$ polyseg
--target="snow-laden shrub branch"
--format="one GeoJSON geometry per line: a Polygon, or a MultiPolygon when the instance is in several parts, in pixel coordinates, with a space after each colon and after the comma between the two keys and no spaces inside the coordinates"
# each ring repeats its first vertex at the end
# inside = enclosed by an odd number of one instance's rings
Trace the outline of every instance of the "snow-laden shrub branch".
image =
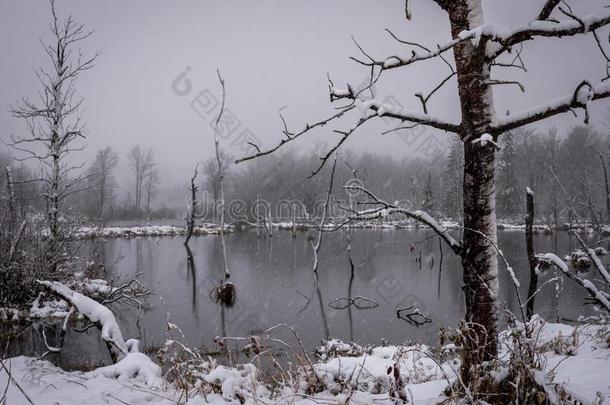
{"type": "Polygon", "coordinates": [[[60,282],[54,281],[44,281],[38,280],[38,283],[59,296],[77,309],[79,313],[86,317],[94,323],[99,323],[101,327],[101,337],[107,343],[114,361],[122,359],[129,351],[128,347],[123,338],[122,334],[115,317],[110,309],[92,299],[72,290],[60,282]]]}
{"type": "Polygon", "coordinates": [[[99,375],[124,381],[131,379],[139,379],[148,386],[152,386],[161,379],[161,368],[157,365],[147,356],[139,351],[139,341],[135,339],[124,340],[120,328],[112,311],[102,304],[84,295],[72,290],[60,282],[54,281],[45,281],[37,280],[38,283],[68,302],[71,308],[66,317],[63,324],[59,348],[50,347],[45,342],[49,351],[60,351],[63,344],[63,338],[67,325],[68,319],[74,308],[82,315],[100,327],[102,338],[106,343],[115,364],[97,369],[88,374],[99,375]]]}
{"type": "Polygon", "coordinates": [[[92,375],[102,375],[109,378],[114,378],[120,381],[126,381],[132,379],[137,379],[142,381],[148,386],[152,386],[156,383],[162,380],[161,368],[153,362],[150,359],[146,354],[138,352],[128,353],[123,359],[109,366],[101,367],[89,373],[92,375]]]}
{"type": "Polygon", "coordinates": [[[607,294],[600,290],[589,280],[583,279],[572,273],[566,263],[553,253],[548,253],[544,254],[541,254],[537,256],[539,260],[543,260],[551,263],[557,267],[566,277],[580,285],[582,287],[586,289],[591,296],[593,298],[605,308],[605,310],[610,312],[610,299],[607,294]]]}

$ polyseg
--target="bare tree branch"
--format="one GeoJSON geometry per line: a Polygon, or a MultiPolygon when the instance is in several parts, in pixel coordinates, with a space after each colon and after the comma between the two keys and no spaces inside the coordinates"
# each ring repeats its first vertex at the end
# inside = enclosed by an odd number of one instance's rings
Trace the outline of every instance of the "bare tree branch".
{"type": "Polygon", "coordinates": [[[447,243],[456,254],[461,255],[463,249],[462,244],[452,237],[445,228],[441,226],[438,222],[425,212],[420,210],[412,211],[402,208],[395,204],[391,204],[379,198],[367,188],[357,185],[353,186],[344,186],[344,190],[350,190],[353,192],[362,192],[372,199],[370,205],[376,205],[376,207],[360,211],[351,210],[347,207],[341,207],[351,213],[350,220],[368,220],[385,217],[394,214],[400,214],[416,220],[430,227],[443,241],[447,243]]]}
{"type": "Polygon", "coordinates": [[[547,20],[554,9],[560,2],[562,0],[547,0],[545,4],[541,10],[537,18],[539,20],[547,20]]]}
{"type": "Polygon", "coordinates": [[[288,130],[282,115],[280,114],[285,125],[284,134],[286,137],[281,140],[276,146],[261,152],[257,146],[257,153],[235,160],[236,164],[262,156],[270,154],[279,149],[287,143],[296,139],[312,129],[324,126],[330,122],[342,116],[349,111],[353,110],[356,107],[352,105],[327,118],[312,124],[306,124],[304,128],[298,132],[293,133],[288,130]]]}

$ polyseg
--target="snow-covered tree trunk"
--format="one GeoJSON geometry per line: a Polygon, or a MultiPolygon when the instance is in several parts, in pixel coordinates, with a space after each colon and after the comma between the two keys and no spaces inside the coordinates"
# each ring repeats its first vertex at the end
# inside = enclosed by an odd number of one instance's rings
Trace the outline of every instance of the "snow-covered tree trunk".
{"type": "Polygon", "coordinates": [[[525,226],[526,246],[528,258],[528,262],[530,269],[530,281],[528,289],[528,295],[526,311],[527,319],[530,320],[534,314],[534,305],[538,282],[538,275],[536,269],[536,262],[533,238],[533,227],[535,210],[534,203],[534,192],[527,186],[526,193],[526,200],[527,214],[525,220],[526,225],[525,226]]]}
{"type": "Polygon", "coordinates": [[[51,116],[52,124],[50,142],[50,153],[52,161],[52,171],[50,181],[50,189],[46,197],[48,218],[51,238],[56,239],[59,233],[58,218],[61,168],[61,152],[60,137],[59,133],[61,129],[62,111],[61,105],[63,76],[65,71],[64,64],[63,53],[58,52],[56,66],[56,71],[57,75],[52,84],[52,105],[51,116]]]}
{"type": "Polygon", "coordinates": [[[495,167],[495,149],[491,147],[482,148],[466,143],[465,148],[464,189],[464,235],[463,239],[464,251],[462,257],[464,289],[466,305],[466,321],[482,326],[485,330],[474,329],[477,334],[481,334],[477,340],[488,342],[483,358],[487,360],[496,355],[496,302],[498,291],[498,264],[496,251],[494,246],[497,242],[494,175],[495,167]]]}
{"type": "Polygon", "coordinates": [[[607,166],[605,156],[600,152],[598,152],[600,159],[603,171],[604,179],[605,197],[606,209],[606,221],[610,223],[610,185],[607,166]]]}
{"type": "MultiPolygon", "coordinates": [[[[488,65],[485,59],[485,49],[484,42],[480,45],[475,41],[465,41],[455,46],[454,50],[462,115],[462,131],[459,135],[464,143],[464,169],[463,190],[464,230],[462,259],[464,288],[466,307],[466,322],[471,323],[469,330],[475,335],[465,340],[474,347],[465,347],[466,355],[463,371],[466,378],[470,366],[478,362],[493,359],[497,355],[496,330],[496,304],[498,289],[498,262],[494,246],[497,241],[495,194],[495,170],[496,150],[493,144],[473,141],[486,133],[491,123],[494,112],[491,90],[489,83],[490,74],[488,65]]],[[[460,0],[452,3],[449,13],[452,37],[457,38],[460,32],[474,28],[483,24],[483,18],[480,0],[460,0]]]]}

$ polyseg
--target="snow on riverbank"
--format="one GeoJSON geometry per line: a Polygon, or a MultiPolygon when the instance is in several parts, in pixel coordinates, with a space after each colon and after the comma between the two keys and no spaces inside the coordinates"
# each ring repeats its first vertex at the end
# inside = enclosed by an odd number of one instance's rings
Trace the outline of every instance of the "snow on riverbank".
{"type": "MultiPolygon", "coordinates": [[[[173,236],[186,235],[186,227],[181,227],[170,225],[149,225],[145,226],[137,226],[129,227],[125,226],[109,227],[81,227],[78,231],[76,236],[83,239],[94,238],[121,238],[142,237],[149,236],[153,237],[164,236],[173,236]]],[[[219,234],[219,227],[214,224],[203,224],[195,227],[193,231],[194,236],[195,235],[219,234]]],[[[229,232],[233,230],[233,226],[227,226],[224,232],[229,232]]]]}
{"type": "MultiPolygon", "coordinates": [[[[182,393],[160,377],[160,369],[142,354],[128,355],[122,362],[89,372],[66,372],[45,361],[22,357],[4,360],[5,370],[0,370],[0,393],[8,386],[6,403],[15,405],[56,403],[81,405],[107,403],[151,404],[237,404],[243,401],[248,404],[312,404],[316,403],[337,404],[343,403],[349,398],[351,404],[395,404],[389,396],[392,387],[397,387],[396,373],[387,371],[397,368],[408,400],[420,405],[435,404],[442,400],[445,387],[454,380],[458,364],[451,360],[438,365],[426,346],[389,346],[370,349],[355,348],[335,340],[326,345],[324,360],[314,364],[317,376],[326,383],[326,391],[308,396],[303,391],[295,392],[290,388],[272,390],[258,380],[256,367],[250,363],[233,368],[214,364],[200,376],[202,384],[210,384],[213,392],[191,396],[187,403],[182,393]]],[[[561,398],[586,404],[599,404],[610,399],[610,354],[608,329],[604,326],[574,326],[547,323],[536,317],[533,335],[541,358],[542,370],[536,373],[538,381],[552,398],[561,398]]],[[[514,331],[505,331],[502,335],[505,342],[514,331]]]]}
{"type": "MultiPolygon", "coordinates": [[[[76,236],[83,239],[100,238],[122,238],[145,237],[178,236],[186,236],[186,227],[171,225],[147,225],[143,226],[121,226],[99,227],[81,227],[78,231],[76,236]]],[[[427,227],[413,220],[403,220],[397,221],[386,220],[382,221],[359,221],[351,223],[353,229],[405,230],[424,229],[427,227]]],[[[294,225],[290,220],[271,223],[273,228],[284,231],[317,229],[317,224],[313,222],[298,222],[294,225]]],[[[219,233],[219,225],[212,223],[195,226],[193,235],[214,235],[219,233]]],[[[461,227],[457,222],[446,220],[438,222],[443,228],[457,230],[461,227]]],[[[498,230],[524,230],[524,225],[518,225],[499,223],[498,230]]],[[[329,230],[342,227],[342,221],[328,221],[325,225],[325,229],[329,230]]],[[[535,225],[533,230],[537,233],[550,233],[551,229],[544,225],[535,225]]],[[[236,226],[228,224],[224,232],[232,232],[236,230],[236,226]]],[[[255,224],[243,223],[238,226],[245,229],[255,224]]]]}
{"type": "MultiPolygon", "coordinates": [[[[186,226],[166,225],[146,225],[138,226],[81,227],[75,236],[83,239],[100,238],[121,238],[175,236],[186,236],[186,226]]],[[[352,229],[403,230],[426,229],[426,226],[412,219],[404,219],[400,220],[384,219],[385,220],[357,221],[351,223],[352,229]]],[[[312,220],[298,221],[294,224],[290,221],[277,221],[272,223],[272,228],[285,231],[317,229],[318,223],[312,220]]],[[[197,235],[215,235],[219,233],[219,225],[212,222],[196,225],[192,234],[197,235]]],[[[498,222],[498,230],[513,231],[525,231],[525,224],[510,222],[498,222]]],[[[580,232],[593,233],[594,231],[590,224],[569,226],[568,224],[563,224],[558,227],[558,230],[566,231],[572,229],[580,232]]],[[[232,232],[239,228],[243,230],[257,226],[255,223],[242,222],[226,225],[225,232],[232,232]]],[[[439,225],[445,229],[456,230],[461,229],[461,225],[457,222],[450,220],[439,220],[439,225]]],[[[534,224],[533,233],[549,234],[553,231],[552,227],[542,224],[534,224]]],[[[328,230],[343,227],[344,223],[342,219],[328,220],[324,227],[328,230]]],[[[602,235],[610,235],[610,224],[601,228],[602,235]]],[[[263,225],[259,226],[264,229],[263,225]]]]}

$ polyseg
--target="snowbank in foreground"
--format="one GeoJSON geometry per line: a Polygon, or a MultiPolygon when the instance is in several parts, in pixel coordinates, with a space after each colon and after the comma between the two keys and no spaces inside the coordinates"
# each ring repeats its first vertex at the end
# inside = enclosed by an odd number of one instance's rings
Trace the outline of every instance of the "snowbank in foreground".
{"type": "Polygon", "coordinates": [[[543,377],[547,380],[537,381],[540,383],[544,383],[548,393],[555,393],[559,396],[566,394],[572,399],[584,404],[595,404],[610,403],[610,336],[607,327],[593,326],[581,326],[575,327],[562,324],[545,323],[540,329],[537,344],[544,351],[543,377]]]}
{"type": "MultiPolygon", "coordinates": [[[[87,405],[113,403],[172,405],[183,402],[194,405],[213,404],[240,404],[239,397],[248,404],[278,404],[312,405],[320,403],[344,403],[350,394],[344,393],[335,396],[329,392],[323,392],[311,397],[290,392],[275,393],[277,397],[272,400],[267,397],[256,400],[248,393],[256,386],[261,384],[252,379],[252,374],[218,365],[205,378],[217,382],[223,392],[207,394],[207,399],[200,395],[191,398],[186,402],[182,392],[174,389],[158,377],[155,370],[148,370],[142,375],[126,367],[116,371],[120,363],[90,372],[66,372],[54,366],[49,362],[21,356],[4,361],[6,369],[10,370],[11,378],[6,395],[7,404],[16,405],[42,404],[87,405]]],[[[417,405],[429,405],[436,404],[447,382],[437,380],[415,385],[407,385],[417,405]]],[[[354,391],[350,403],[355,405],[376,404],[396,404],[386,394],[375,394],[359,391],[354,391]]],[[[0,369],[0,386],[4,389],[8,382],[6,371],[0,369]]],[[[259,386],[257,392],[269,395],[269,391],[259,386]]]]}
{"type": "MultiPolygon", "coordinates": [[[[426,346],[388,346],[359,351],[339,341],[331,341],[338,347],[327,349],[335,354],[314,365],[317,375],[327,383],[327,390],[311,396],[285,388],[273,392],[256,378],[257,370],[253,364],[247,364],[234,368],[216,365],[202,375],[201,379],[215,387],[213,393],[191,397],[186,403],[195,405],[206,404],[237,404],[243,401],[248,404],[291,404],[300,405],[320,403],[331,404],[344,403],[349,398],[349,404],[396,404],[388,395],[387,387],[392,384],[393,373],[388,374],[387,369],[399,365],[400,375],[404,381],[408,399],[419,405],[435,404],[444,399],[442,391],[453,379],[456,363],[447,362],[440,365],[428,358],[426,346]],[[358,390],[351,392],[350,387],[356,386],[358,390]]],[[[23,357],[18,357],[3,361],[6,369],[10,371],[10,384],[7,371],[0,370],[0,389],[8,386],[6,403],[13,405],[57,403],[64,405],[81,405],[107,403],[151,404],[174,405],[184,392],[175,389],[160,377],[159,369],[143,354],[129,354],[122,362],[90,372],[66,372],[53,366],[49,362],[23,357]]],[[[542,360],[542,369],[538,374],[538,379],[552,398],[562,397],[585,404],[600,404],[610,400],[610,352],[607,327],[595,326],[572,326],[548,323],[536,318],[538,324],[534,335],[542,360]]],[[[501,336],[504,342],[513,331],[506,331],[501,336]]],[[[505,343],[503,353],[508,354],[508,347],[505,343]]]]}

